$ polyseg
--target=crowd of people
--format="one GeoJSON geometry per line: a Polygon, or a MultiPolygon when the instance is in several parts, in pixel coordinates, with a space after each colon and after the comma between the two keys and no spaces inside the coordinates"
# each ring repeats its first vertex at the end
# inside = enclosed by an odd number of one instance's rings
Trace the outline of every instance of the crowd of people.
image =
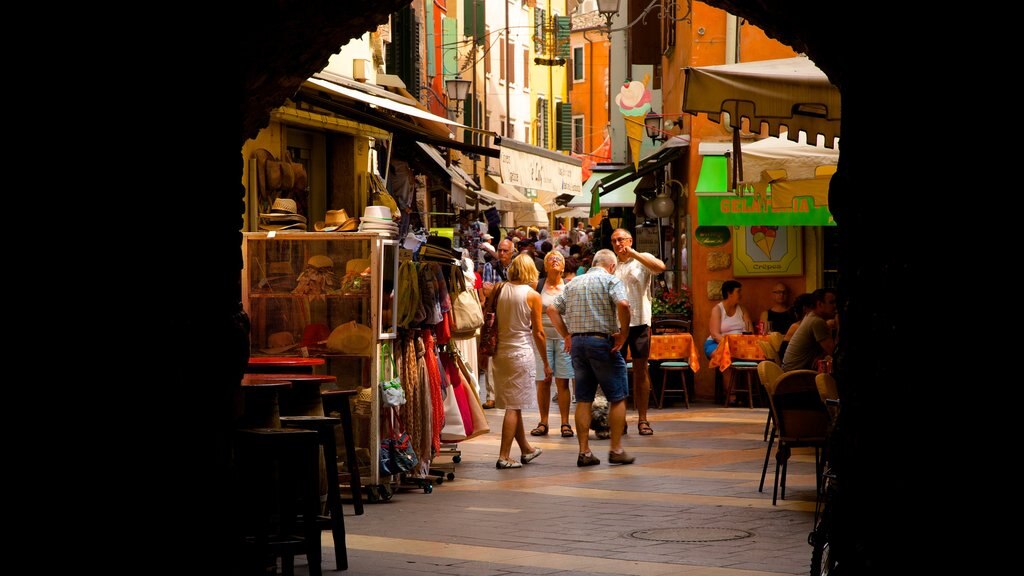
{"type": "MultiPolygon", "coordinates": [[[[548,436],[552,400],[557,401],[561,437],[578,437],[578,467],[600,464],[588,445],[593,405],[598,395],[606,398],[610,464],[631,464],[636,460],[623,450],[622,437],[627,434],[626,403],[628,392],[627,361],[632,363],[635,405],[638,415],[637,432],[643,436],[655,434],[647,415],[651,387],[648,367],[652,318],[652,278],[667,269],[665,263],[651,253],[635,251],[631,232],[621,228],[610,232],[611,249],[594,249],[592,232],[581,227],[553,238],[544,230],[513,231],[494,246],[491,234],[481,235],[480,256],[483,265],[476,270],[476,286],[481,303],[495,297],[498,323],[498,349],[493,358],[480,358],[480,383],[484,409],[495,408],[496,393],[505,407],[497,469],[519,468],[541,455],[542,449],[531,445],[521,411],[537,408],[541,417],[529,436],[548,436]],[[522,453],[518,461],[510,455],[514,440],[522,453]],[[569,418],[573,397],[575,431],[569,418]],[[498,283],[505,283],[500,293],[493,292],[498,283]]],[[[772,305],[759,316],[764,330],[785,333],[779,355],[784,371],[813,367],[818,360],[832,356],[835,345],[836,294],[832,289],[820,289],[796,298],[793,307],[787,307],[788,287],[780,282],[772,288],[772,305]]],[[[727,335],[753,332],[751,313],[741,305],[742,284],[731,279],[722,284],[722,301],[712,308],[704,351],[709,359],[727,335]]],[[[730,371],[726,371],[724,385],[728,399],[730,371]]]]}

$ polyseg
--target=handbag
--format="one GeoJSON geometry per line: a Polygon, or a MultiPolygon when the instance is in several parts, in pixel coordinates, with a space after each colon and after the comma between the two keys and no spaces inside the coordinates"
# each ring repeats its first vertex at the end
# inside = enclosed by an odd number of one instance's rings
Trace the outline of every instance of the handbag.
{"type": "Polygon", "coordinates": [[[450,327],[452,336],[458,338],[466,338],[474,336],[476,332],[483,324],[483,311],[475,290],[466,286],[465,276],[460,269],[455,269],[456,280],[453,284],[461,287],[452,304],[452,317],[453,321],[450,327]]]}
{"type": "Polygon", "coordinates": [[[498,323],[496,315],[496,305],[501,292],[506,283],[504,282],[499,282],[495,286],[491,294],[486,303],[486,310],[483,311],[483,323],[481,327],[481,337],[478,350],[479,354],[486,356],[493,356],[497,353],[498,339],[498,323]]]}
{"type": "Polygon", "coordinates": [[[386,476],[409,472],[419,463],[418,457],[413,449],[410,435],[406,431],[396,435],[394,425],[394,411],[390,410],[388,421],[389,438],[384,439],[381,443],[381,454],[379,464],[381,475],[386,476]]]}
{"type": "Polygon", "coordinates": [[[406,399],[404,389],[397,374],[397,370],[394,359],[391,352],[390,344],[385,343],[381,346],[380,369],[380,375],[381,379],[379,387],[383,405],[392,407],[396,407],[406,404],[406,399]],[[385,359],[390,360],[391,371],[390,376],[385,378],[385,369],[387,366],[385,359]]]}

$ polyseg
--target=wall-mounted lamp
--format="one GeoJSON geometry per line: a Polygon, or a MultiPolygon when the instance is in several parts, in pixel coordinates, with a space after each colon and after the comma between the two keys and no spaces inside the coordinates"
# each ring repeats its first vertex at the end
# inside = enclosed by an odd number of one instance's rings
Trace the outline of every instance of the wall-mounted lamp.
{"type": "Polygon", "coordinates": [[[455,105],[454,113],[458,115],[461,102],[467,98],[471,84],[470,80],[458,78],[449,78],[444,80],[446,94],[448,98],[449,102],[454,101],[455,105]]]}
{"type": "Polygon", "coordinates": [[[654,142],[666,140],[667,138],[664,133],[663,126],[663,119],[662,115],[649,112],[645,117],[644,122],[647,136],[654,142]]]}
{"type": "Polygon", "coordinates": [[[618,13],[621,0],[597,0],[598,11],[606,20],[606,26],[610,31],[612,18],[618,13]]]}

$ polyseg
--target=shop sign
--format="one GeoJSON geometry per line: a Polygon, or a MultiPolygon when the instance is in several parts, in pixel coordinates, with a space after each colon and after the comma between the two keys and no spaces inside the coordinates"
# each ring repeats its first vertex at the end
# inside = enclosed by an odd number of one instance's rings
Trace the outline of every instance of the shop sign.
{"type": "Polygon", "coordinates": [[[513,144],[509,139],[502,139],[500,155],[500,167],[502,183],[528,189],[543,190],[559,194],[579,195],[582,188],[582,167],[578,159],[544,150],[543,151],[566,159],[561,160],[517,148],[526,146],[517,142],[513,144]]]}
{"type": "Polygon", "coordinates": [[[835,221],[828,208],[828,184],[831,176],[804,180],[770,180],[771,174],[767,170],[762,177],[766,180],[754,184],[741,186],[737,192],[729,192],[728,177],[728,162],[724,156],[704,156],[696,192],[698,207],[698,221],[704,225],[743,226],[763,225],[778,226],[835,226],[835,221]]]}
{"type": "Polygon", "coordinates": [[[780,276],[799,276],[803,274],[803,266],[801,234],[802,228],[797,226],[785,227],[770,225],[757,225],[755,226],[739,226],[734,229],[733,256],[733,273],[735,277],[780,276]]]}
{"type": "Polygon", "coordinates": [[[697,227],[694,233],[696,239],[701,246],[712,247],[720,246],[729,241],[730,237],[730,231],[728,227],[722,226],[702,226],[697,227]]]}

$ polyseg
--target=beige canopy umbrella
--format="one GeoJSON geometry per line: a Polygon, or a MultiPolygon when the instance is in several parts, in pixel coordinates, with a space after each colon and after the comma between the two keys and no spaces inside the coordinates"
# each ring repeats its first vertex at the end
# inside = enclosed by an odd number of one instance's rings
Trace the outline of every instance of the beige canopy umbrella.
{"type": "Polygon", "coordinates": [[[682,110],[689,113],[706,113],[711,120],[721,122],[722,113],[728,113],[728,122],[737,138],[742,118],[748,119],[751,131],[759,132],[763,123],[767,124],[770,136],[780,136],[780,127],[788,126],[789,139],[796,140],[800,131],[807,132],[807,141],[814,141],[816,136],[822,135],[826,147],[832,148],[840,133],[841,108],[839,91],[807,57],[800,56],[793,58],[687,68],[682,110]]]}

